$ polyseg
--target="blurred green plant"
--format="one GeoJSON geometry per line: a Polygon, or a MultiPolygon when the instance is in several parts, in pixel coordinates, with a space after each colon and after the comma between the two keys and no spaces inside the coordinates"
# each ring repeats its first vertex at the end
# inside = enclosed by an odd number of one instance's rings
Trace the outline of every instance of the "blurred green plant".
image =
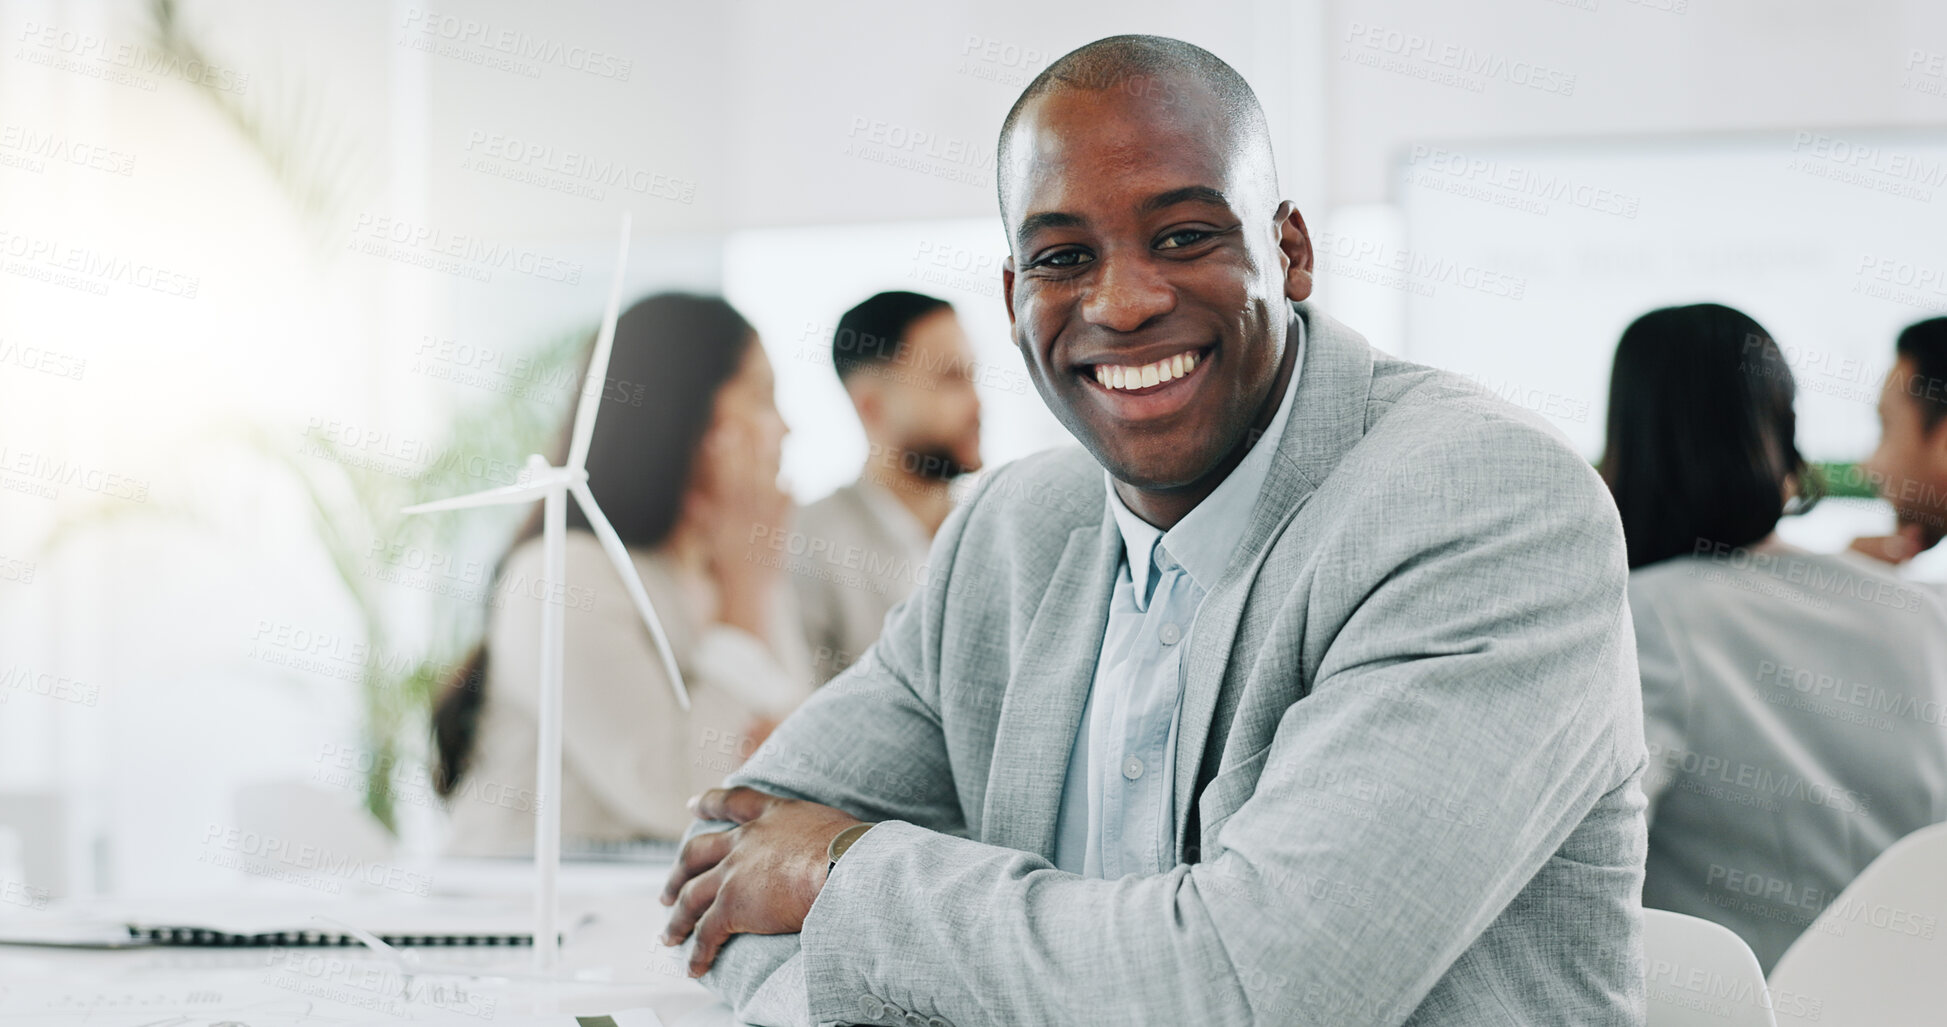
{"type": "MultiPolygon", "coordinates": [[[[324,95],[282,69],[274,66],[255,72],[248,90],[222,89],[220,76],[195,76],[191,84],[259,155],[270,175],[311,231],[314,244],[327,246],[347,207],[376,182],[367,151],[360,138],[333,115],[324,95]]],[[[158,48],[181,61],[184,67],[221,67],[199,41],[175,0],[150,0],[148,31],[158,48]]]]}
{"type": "Polygon", "coordinates": [[[1852,498],[1871,499],[1878,498],[1878,493],[1860,463],[1853,462],[1815,462],[1814,466],[1823,481],[1826,495],[1835,498],[1852,498]]]}
{"type": "MultiPolygon", "coordinates": [[[[370,658],[362,670],[362,744],[372,757],[365,779],[364,806],[390,830],[397,830],[394,771],[423,759],[430,710],[447,678],[458,671],[483,630],[478,602],[396,585],[400,560],[416,548],[448,555],[477,551],[501,552],[526,515],[524,507],[467,516],[405,517],[399,512],[409,505],[478,489],[484,482],[462,470],[480,463],[517,470],[527,454],[554,452],[575,394],[593,331],[563,333],[534,348],[518,377],[510,376],[455,413],[432,468],[400,468],[348,450],[332,438],[248,429],[239,433],[250,448],[288,470],[309,500],[317,539],[363,623],[370,658]],[[400,659],[414,605],[427,626],[424,649],[400,659]]],[[[219,89],[214,75],[193,85],[259,158],[324,253],[347,210],[374,184],[366,147],[333,116],[323,95],[286,72],[256,76],[247,92],[219,89]]],[[[148,32],[157,46],[187,65],[217,66],[175,0],[150,0],[148,32]]],[[[493,559],[488,559],[480,592],[490,587],[493,559]]]]}
{"type": "Polygon", "coordinates": [[[373,759],[366,771],[364,805],[387,829],[396,829],[395,770],[423,764],[428,714],[450,678],[459,671],[482,633],[479,598],[490,596],[495,561],[530,511],[524,506],[469,511],[470,515],[406,516],[400,511],[413,504],[513,482],[482,477],[468,468],[493,467],[516,471],[527,453],[551,454],[558,448],[592,332],[576,331],[549,340],[531,359],[536,381],[557,383],[537,401],[528,389],[506,388],[458,409],[428,468],[402,468],[374,461],[328,437],[307,434],[303,450],[286,440],[263,439],[259,450],[288,468],[308,498],[319,543],[360,616],[370,653],[360,678],[364,705],[361,744],[373,759]],[[435,588],[442,571],[415,584],[416,562],[437,557],[446,567],[469,566],[461,555],[472,552],[488,553],[477,575],[460,575],[461,596],[442,595],[435,588]],[[401,601],[431,616],[423,648],[402,659],[401,601]]]}

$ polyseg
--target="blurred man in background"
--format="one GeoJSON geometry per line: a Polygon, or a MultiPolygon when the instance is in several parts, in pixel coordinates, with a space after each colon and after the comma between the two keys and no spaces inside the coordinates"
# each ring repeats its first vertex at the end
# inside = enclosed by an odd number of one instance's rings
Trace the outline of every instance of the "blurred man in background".
{"type": "Polygon", "coordinates": [[[1914,323],[1901,333],[1896,343],[1896,363],[1888,375],[1878,405],[1882,431],[1880,443],[1865,465],[1868,478],[1896,509],[1897,526],[1894,535],[1856,539],[1852,549],[1885,562],[1901,565],[1938,544],[1947,532],[1947,316],[1914,323]]]}
{"type": "Polygon", "coordinates": [[[870,446],[861,477],[801,511],[798,530],[806,537],[805,554],[793,576],[801,600],[817,683],[822,684],[850,665],[877,638],[886,613],[923,581],[930,541],[954,504],[949,485],[960,475],[979,469],[979,402],[974,385],[974,362],[968,338],[949,302],[907,291],[880,292],[854,307],[839,320],[833,338],[833,364],[858,413],[870,446]]]}

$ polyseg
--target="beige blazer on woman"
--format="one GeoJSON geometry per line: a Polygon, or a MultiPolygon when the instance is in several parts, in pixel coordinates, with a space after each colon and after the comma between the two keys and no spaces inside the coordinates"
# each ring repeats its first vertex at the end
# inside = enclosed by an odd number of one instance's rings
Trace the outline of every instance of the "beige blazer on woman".
{"type": "MultiPolygon", "coordinates": [[[[678,838],[691,820],[683,805],[690,795],[719,783],[754,748],[746,732],[754,717],[781,718],[812,692],[812,675],[791,589],[780,580],[771,638],[763,641],[737,628],[700,624],[670,560],[649,550],[633,550],[635,567],[660,615],[693,703],[686,715],[677,706],[651,639],[596,539],[585,531],[570,531],[566,548],[566,586],[551,597],[566,606],[562,836],[571,843],[678,838]]],[[[531,851],[537,804],[535,795],[540,621],[544,553],[538,537],[515,549],[502,568],[489,621],[486,696],[469,768],[448,804],[451,820],[449,852],[468,855],[515,855],[531,851]]]]}

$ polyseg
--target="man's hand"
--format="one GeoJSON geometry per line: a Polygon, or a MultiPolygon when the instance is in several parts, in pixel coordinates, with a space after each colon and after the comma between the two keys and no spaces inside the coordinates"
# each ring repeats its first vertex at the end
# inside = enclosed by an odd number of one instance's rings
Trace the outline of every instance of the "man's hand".
{"type": "Polygon", "coordinates": [[[1903,564],[1939,542],[1940,535],[1929,532],[1920,522],[1901,517],[1894,535],[1856,538],[1850,545],[1852,550],[1889,564],[1903,564]]]}
{"type": "Polygon", "coordinates": [[[662,904],[674,906],[662,940],[665,945],[680,945],[694,929],[697,938],[688,969],[693,978],[707,972],[723,943],[734,933],[781,934],[798,933],[827,876],[829,844],[843,829],[862,822],[839,810],[816,803],[781,798],[744,787],[712,790],[690,800],[690,809],[700,819],[734,821],[739,827],[695,836],[681,849],[661,897],[662,904]]]}

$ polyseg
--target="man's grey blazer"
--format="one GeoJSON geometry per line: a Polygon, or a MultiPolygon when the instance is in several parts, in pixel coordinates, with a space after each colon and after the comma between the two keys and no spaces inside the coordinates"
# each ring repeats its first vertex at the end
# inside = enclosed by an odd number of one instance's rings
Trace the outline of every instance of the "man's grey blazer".
{"type": "Polygon", "coordinates": [[[1645,858],[1644,741],[1621,526],[1598,476],[1551,428],[1456,376],[1386,356],[1314,308],[1297,304],[1310,334],[1293,410],[1246,536],[1198,611],[1187,639],[1176,760],[1177,865],[1160,875],[1088,880],[1051,866],[1064,773],[1098,655],[1123,543],[1106,507],[1103,470],[1079,447],[1039,454],[997,470],[945,524],[932,549],[930,580],[888,617],[886,633],[861,659],[793,714],[729,782],[824,803],[877,822],[833,871],[798,935],[733,937],[704,981],[747,1019],[762,1023],[989,1024],[1641,1024],[1644,1014],[1639,895],[1645,858]]]}

